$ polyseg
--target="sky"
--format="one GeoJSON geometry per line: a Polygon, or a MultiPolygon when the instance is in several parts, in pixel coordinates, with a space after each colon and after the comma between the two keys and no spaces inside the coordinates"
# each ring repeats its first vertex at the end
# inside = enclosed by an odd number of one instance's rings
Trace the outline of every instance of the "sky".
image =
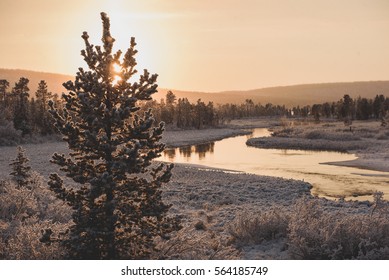
{"type": "Polygon", "coordinates": [[[101,45],[101,34],[102,28],[100,12],[105,11],[111,19],[111,33],[116,40],[114,48],[125,51],[129,46],[130,38],[135,36],[138,52],[137,58],[139,71],[145,68],[159,75],[158,83],[161,87],[181,90],[204,91],[210,92],[232,90],[246,90],[264,87],[314,83],[383,80],[389,80],[389,0],[179,0],[23,0],[0,0],[0,68],[23,69],[74,75],[79,67],[88,68],[79,53],[84,47],[81,37],[83,30],[88,32],[94,45],[101,45]]]}

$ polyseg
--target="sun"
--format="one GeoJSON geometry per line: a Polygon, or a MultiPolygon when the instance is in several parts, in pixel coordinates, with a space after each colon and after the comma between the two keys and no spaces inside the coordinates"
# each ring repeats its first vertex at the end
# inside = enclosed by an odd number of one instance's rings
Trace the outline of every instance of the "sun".
{"type": "Polygon", "coordinates": [[[113,80],[112,83],[113,86],[119,85],[117,84],[123,79],[117,75],[115,75],[113,80]]]}
{"type": "Polygon", "coordinates": [[[122,70],[121,66],[117,63],[113,63],[112,66],[113,78],[112,85],[114,86],[118,85],[118,83],[123,79],[120,76],[121,70],[122,70]]]}
{"type": "Polygon", "coordinates": [[[120,73],[122,69],[120,65],[117,63],[113,63],[112,66],[114,72],[116,73],[120,73]]]}

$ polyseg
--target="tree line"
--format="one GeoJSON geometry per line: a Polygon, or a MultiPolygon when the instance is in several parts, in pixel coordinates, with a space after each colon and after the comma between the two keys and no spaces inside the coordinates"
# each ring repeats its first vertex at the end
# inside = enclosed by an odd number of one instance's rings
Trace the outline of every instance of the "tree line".
{"type": "MultiPolygon", "coordinates": [[[[269,104],[263,105],[259,103],[255,104],[251,99],[247,99],[243,104],[221,104],[216,105],[212,102],[206,103],[200,99],[196,103],[192,103],[186,98],[177,98],[173,92],[169,91],[164,99],[158,100],[138,101],[142,112],[152,110],[155,123],[164,122],[168,128],[174,127],[184,129],[201,129],[211,127],[216,127],[225,124],[234,119],[258,117],[263,116],[281,116],[290,115],[290,111],[284,106],[269,104]]],[[[0,125],[5,122],[13,123],[14,128],[22,132],[22,136],[29,134],[34,134],[47,135],[57,133],[51,116],[49,112],[48,101],[52,99],[57,108],[63,108],[58,94],[51,93],[48,89],[46,81],[41,80],[35,95],[31,97],[29,87],[29,80],[22,76],[11,89],[8,80],[0,80],[0,125]]]]}
{"type": "MultiPolygon", "coordinates": [[[[234,119],[262,117],[267,116],[277,116],[305,118],[312,117],[318,122],[321,118],[334,119],[344,121],[376,119],[386,123],[387,113],[389,109],[389,98],[381,94],[372,99],[360,97],[353,99],[347,94],[341,99],[336,102],[331,102],[288,108],[284,105],[254,103],[252,99],[247,99],[241,104],[215,104],[211,102],[206,103],[199,98],[194,104],[186,98],[177,98],[173,91],[168,91],[165,97],[158,101],[153,99],[139,102],[142,113],[152,109],[155,123],[164,122],[168,128],[193,129],[201,129],[223,125],[234,119]]],[[[11,89],[8,80],[0,79],[0,126],[7,122],[13,124],[14,129],[21,131],[22,136],[29,134],[51,135],[58,132],[54,126],[52,118],[49,112],[48,101],[52,100],[57,108],[63,108],[58,94],[51,93],[48,89],[46,81],[41,80],[33,97],[30,97],[29,80],[22,76],[11,89]]]]}
{"type": "Polygon", "coordinates": [[[51,116],[50,116],[48,103],[51,99],[59,107],[61,107],[61,103],[59,100],[58,94],[51,93],[48,89],[46,81],[42,80],[39,82],[38,87],[33,97],[30,99],[29,78],[21,77],[11,89],[8,80],[2,79],[0,81],[0,125],[4,125],[6,123],[12,123],[14,128],[15,129],[21,131],[23,137],[28,134],[38,134],[45,135],[52,134],[56,132],[51,116]]]}
{"type": "Polygon", "coordinates": [[[335,102],[327,102],[320,104],[315,104],[311,106],[307,106],[301,107],[297,106],[292,109],[291,114],[296,117],[305,117],[312,116],[317,122],[321,118],[332,118],[344,121],[346,123],[355,120],[367,120],[371,119],[380,120],[386,123],[387,114],[389,107],[389,98],[382,95],[377,95],[371,99],[360,97],[353,99],[346,93],[343,98],[335,102]]]}
{"type": "Polygon", "coordinates": [[[284,106],[269,104],[263,105],[259,103],[255,104],[251,99],[248,99],[244,102],[240,104],[214,104],[214,102],[210,102],[206,103],[199,98],[196,103],[192,103],[186,98],[177,98],[175,94],[171,91],[168,91],[165,98],[159,101],[155,100],[151,100],[144,103],[143,106],[144,110],[152,109],[155,118],[157,122],[163,121],[168,127],[175,127],[183,129],[191,129],[189,128],[201,129],[209,127],[216,127],[227,123],[234,119],[249,118],[267,116],[281,116],[290,115],[290,111],[284,106]]]}

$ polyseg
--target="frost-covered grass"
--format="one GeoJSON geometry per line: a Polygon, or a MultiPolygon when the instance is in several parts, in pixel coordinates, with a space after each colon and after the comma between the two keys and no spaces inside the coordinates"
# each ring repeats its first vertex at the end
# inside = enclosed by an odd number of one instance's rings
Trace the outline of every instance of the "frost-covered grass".
{"type": "MultiPolygon", "coordinates": [[[[310,199],[298,202],[294,207],[289,221],[287,241],[289,247],[288,250],[291,258],[298,259],[389,259],[389,208],[386,202],[384,207],[377,209],[373,206],[369,212],[356,214],[347,214],[341,211],[337,212],[330,212],[326,211],[321,207],[319,201],[310,199]]],[[[378,204],[383,203],[379,200],[378,204]]]]}
{"type": "MultiPolygon", "coordinates": [[[[301,196],[309,195],[310,184],[299,181],[245,174],[226,173],[220,170],[200,169],[188,166],[176,165],[172,179],[165,187],[163,192],[165,200],[173,205],[170,211],[170,215],[177,215],[181,218],[183,229],[166,244],[160,244],[164,249],[172,247],[168,252],[169,258],[179,258],[180,251],[184,259],[209,259],[244,258],[245,252],[241,250],[235,241],[239,234],[231,235],[231,226],[242,213],[257,213],[278,205],[290,208],[301,196]]],[[[275,254],[270,258],[276,258],[275,254]]]]}
{"type": "Polygon", "coordinates": [[[352,209],[345,202],[337,202],[338,210],[327,208],[332,203],[323,199],[308,197],[301,198],[291,207],[279,207],[256,213],[245,214],[236,218],[231,227],[230,231],[233,237],[233,242],[253,255],[250,251],[254,244],[259,252],[271,244],[279,244],[279,253],[276,258],[281,255],[287,259],[389,259],[389,203],[381,200],[380,194],[376,194],[374,203],[369,207],[360,207],[352,209]]]}
{"type": "Polygon", "coordinates": [[[61,259],[63,256],[63,251],[59,248],[58,244],[53,244],[49,247],[38,240],[42,237],[42,231],[49,228],[56,232],[64,232],[70,223],[71,212],[68,206],[56,199],[46,186],[42,177],[35,173],[30,176],[30,181],[26,187],[18,187],[15,182],[9,179],[0,181],[0,259],[61,259]]]}

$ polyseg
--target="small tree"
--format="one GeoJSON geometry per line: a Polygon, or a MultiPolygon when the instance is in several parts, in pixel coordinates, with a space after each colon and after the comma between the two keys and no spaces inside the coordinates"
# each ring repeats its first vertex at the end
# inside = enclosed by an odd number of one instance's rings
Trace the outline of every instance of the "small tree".
{"type": "Polygon", "coordinates": [[[28,164],[29,160],[25,155],[25,151],[22,147],[18,146],[17,149],[17,157],[10,163],[10,167],[11,165],[13,170],[10,174],[16,182],[18,187],[18,188],[27,187],[29,183],[30,173],[31,168],[28,164]]]}
{"type": "MultiPolygon", "coordinates": [[[[81,53],[90,70],[86,71],[80,67],[74,82],[70,81],[63,85],[69,92],[63,95],[64,103],[63,116],[56,110],[51,101],[50,106],[58,130],[62,133],[72,152],[69,156],[54,154],[52,162],[60,166],[66,175],[82,186],[76,190],[64,188],[62,179],[56,174],[51,174],[49,185],[59,198],[65,201],[74,209],[73,220],[74,224],[70,229],[69,237],[61,242],[68,249],[68,258],[79,259],[131,259],[148,258],[155,248],[155,238],[159,236],[163,237],[179,227],[175,219],[165,217],[169,207],[163,203],[161,197],[161,185],[170,180],[172,165],[159,164],[151,162],[164,151],[164,145],[160,141],[164,127],[162,123],[157,127],[153,127],[153,117],[151,111],[147,111],[141,116],[137,114],[139,101],[151,100],[151,95],[157,91],[156,79],[158,75],[150,75],[146,69],[137,82],[131,84],[130,79],[136,73],[135,46],[135,39],[131,38],[130,47],[121,59],[122,51],[112,52],[114,40],[111,36],[109,19],[105,13],[101,13],[103,25],[102,47],[90,45],[86,31],[82,35],[86,48],[81,53]]],[[[44,239],[48,240],[51,234],[51,230],[46,230],[46,235],[44,239]]]]}

